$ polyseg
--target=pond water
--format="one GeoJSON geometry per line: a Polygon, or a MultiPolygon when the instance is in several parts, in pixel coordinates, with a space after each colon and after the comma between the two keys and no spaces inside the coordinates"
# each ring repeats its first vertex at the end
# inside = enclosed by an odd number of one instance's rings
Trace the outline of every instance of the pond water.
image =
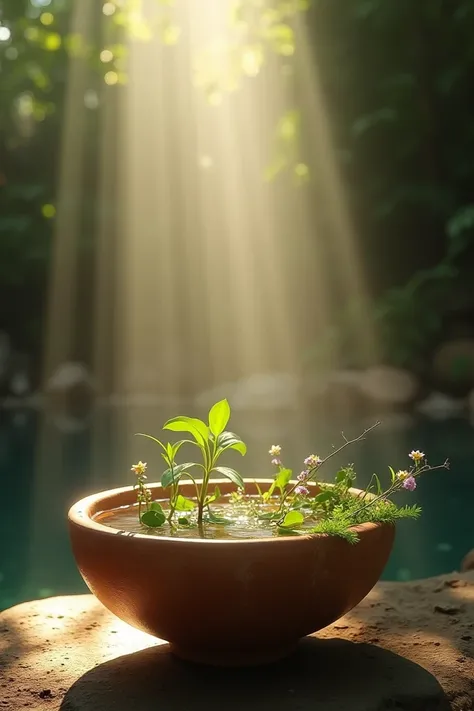
{"type": "MultiPolygon", "coordinates": [[[[65,515],[70,505],[87,494],[131,483],[130,465],[139,459],[149,462],[149,480],[157,479],[161,468],[159,452],[152,442],[133,437],[133,432],[144,431],[157,434],[163,421],[176,412],[176,407],[165,409],[137,407],[100,408],[84,416],[37,412],[32,410],[0,410],[0,469],[2,513],[0,517],[0,610],[31,598],[86,592],[70,551],[65,515]]],[[[419,522],[404,521],[399,524],[394,550],[384,574],[385,580],[406,580],[426,577],[458,569],[463,556],[474,547],[474,429],[467,420],[434,421],[390,416],[370,437],[334,460],[335,465],[353,463],[358,474],[358,485],[364,486],[374,471],[388,481],[387,464],[400,468],[408,466],[407,453],[415,448],[424,449],[433,465],[450,458],[451,470],[428,473],[413,493],[406,493],[406,502],[420,504],[424,510],[419,522]]],[[[299,470],[303,458],[310,453],[324,455],[341,441],[341,428],[349,438],[358,434],[371,422],[325,423],[307,413],[278,414],[264,412],[233,416],[232,427],[248,444],[249,454],[241,461],[237,453],[230,453],[229,465],[239,468],[243,476],[264,477],[272,474],[267,451],[272,444],[282,444],[284,464],[299,470]]],[[[328,480],[333,471],[328,468],[326,473],[328,480]]]]}

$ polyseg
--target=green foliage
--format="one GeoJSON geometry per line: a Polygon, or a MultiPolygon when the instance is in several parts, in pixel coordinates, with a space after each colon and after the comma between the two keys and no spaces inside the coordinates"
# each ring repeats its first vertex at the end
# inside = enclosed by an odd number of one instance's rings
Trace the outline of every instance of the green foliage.
{"type": "Polygon", "coordinates": [[[175,510],[180,512],[191,511],[195,509],[196,504],[191,500],[185,497],[180,494],[176,497],[175,506],[175,510]]]}
{"type": "Polygon", "coordinates": [[[290,529],[296,528],[300,526],[304,523],[305,518],[303,514],[297,511],[292,510],[287,513],[284,517],[281,523],[279,524],[281,528],[292,528],[290,529]]]}
{"type": "Polygon", "coordinates": [[[359,538],[358,534],[354,527],[366,523],[394,524],[398,521],[404,519],[417,519],[421,514],[421,508],[415,505],[398,507],[392,502],[385,499],[380,500],[360,513],[360,500],[352,496],[333,508],[330,517],[323,519],[308,531],[313,534],[319,534],[334,535],[342,538],[353,544],[358,542],[359,538]]]}
{"type": "Polygon", "coordinates": [[[281,468],[275,480],[275,484],[278,489],[282,492],[284,491],[286,487],[289,483],[292,475],[292,471],[293,470],[289,469],[281,468]]]}
{"type": "Polygon", "coordinates": [[[173,529],[176,525],[188,528],[197,527],[200,536],[204,535],[203,526],[207,524],[228,526],[233,524],[234,505],[236,518],[240,523],[246,516],[250,526],[265,527],[280,535],[301,535],[322,534],[338,536],[351,543],[358,542],[357,526],[368,522],[393,525],[397,521],[404,518],[417,519],[421,512],[417,505],[397,507],[390,498],[394,493],[415,490],[418,477],[435,468],[448,468],[448,461],[439,467],[430,467],[424,453],[418,450],[410,451],[411,466],[397,472],[389,466],[390,484],[385,490],[377,474],[373,474],[364,492],[353,492],[356,476],[353,464],[336,470],[333,484],[314,481],[321,467],[347,447],[363,439],[379,422],[351,440],[344,437],[342,445],[333,449],[323,460],[313,453],[304,459],[305,470],[299,475],[296,482],[291,480],[292,471],[281,464],[281,445],[272,445],[269,452],[277,472],[266,492],[257,486],[259,497],[250,497],[245,494],[245,482],[236,470],[216,464],[223,452],[241,442],[237,435],[224,431],[230,418],[230,407],[225,399],[213,406],[209,413],[208,424],[198,419],[180,416],[168,421],[163,428],[190,432],[202,454],[202,463],[190,462],[178,464],[173,458],[187,440],[165,444],[153,437],[147,437],[157,443],[168,466],[161,478],[162,486],[170,488],[169,509],[165,512],[160,502],[151,502],[150,490],[145,486],[147,464],[141,461],[131,467],[137,478],[138,513],[140,522],[148,528],[164,526],[166,521],[173,529]],[[211,506],[221,498],[221,491],[217,485],[210,494],[210,476],[213,471],[224,476],[237,486],[237,491],[229,498],[230,516],[222,515],[226,510],[212,510],[211,506]],[[196,487],[196,499],[185,497],[180,491],[180,483],[187,476],[196,487]],[[202,481],[196,481],[189,470],[199,466],[203,472],[202,481]],[[273,496],[277,489],[280,495],[273,496]]]}
{"type": "Polygon", "coordinates": [[[321,534],[339,537],[352,544],[358,543],[359,538],[357,532],[351,528],[351,522],[343,516],[320,520],[318,524],[308,531],[304,533],[321,534]]]}
{"type": "Polygon", "coordinates": [[[241,476],[237,471],[233,469],[228,467],[216,466],[212,470],[222,475],[227,478],[231,481],[239,488],[244,489],[244,481],[241,476]]]}
{"type": "Polygon", "coordinates": [[[224,432],[230,418],[230,408],[227,400],[225,399],[213,405],[209,413],[209,427],[212,434],[217,438],[224,432]]]}
{"type": "Polygon", "coordinates": [[[155,528],[162,527],[166,520],[166,516],[162,513],[155,510],[148,510],[141,515],[140,520],[142,524],[148,528],[155,528]]]}
{"type": "MultiPolygon", "coordinates": [[[[172,525],[174,512],[192,511],[197,506],[193,501],[183,496],[178,490],[182,478],[188,478],[195,484],[198,513],[198,524],[202,525],[205,506],[210,517],[209,505],[220,498],[220,489],[216,487],[213,495],[208,493],[210,475],[215,472],[227,478],[241,490],[245,485],[241,476],[235,469],[224,466],[218,466],[218,462],[223,453],[232,449],[237,451],[243,456],[246,452],[246,446],[238,436],[225,430],[230,418],[230,407],[228,401],[225,399],[212,406],[206,423],[200,419],[186,416],[180,416],[170,419],[164,424],[163,429],[175,432],[189,432],[195,440],[181,440],[173,444],[169,443],[165,444],[153,436],[144,434],[141,435],[155,442],[163,450],[161,454],[168,466],[161,476],[161,484],[164,489],[171,488],[168,522],[172,525]],[[199,448],[202,456],[202,463],[196,462],[176,463],[175,457],[184,444],[190,444],[199,448]],[[203,473],[202,481],[198,482],[190,472],[193,467],[199,467],[203,473]]],[[[136,471],[139,464],[131,468],[136,471]]],[[[153,520],[150,515],[146,520],[153,520]]],[[[139,493],[143,496],[141,488],[139,493]]]]}
{"type": "MultiPolygon", "coordinates": [[[[334,150],[358,239],[358,251],[365,256],[365,275],[375,299],[372,320],[387,361],[420,368],[449,319],[449,313],[462,298],[472,307],[471,289],[474,228],[472,196],[474,135],[471,124],[471,78],[474,67],[471,39],[474,28],[474,0],[465,0],[450,8],[448,3],[387,0],[280,0],[236,0],[232,5],[224,37],[215,37],[193,57],[193,80],[214,105],[222,102],[227,94],[259,76],[276,56],[291,99],[274,131],[274,156],[264,176],[269,180],[289,174],[297,185],[310,180],[325,235],[327,224],[319,188],[325,173],[318,156],[313,155],[314,139],[310,88],[291,79],[302,36],[311,40],[308,52],[320,76],[322,104],[330,126],[334,150]]],[[[12,294],[21,296],[25,282],[33,291],[11,318],[6,309],[3,316],[39,349],[37,314],[31,315],[31,303],[42,303],[56,214],[45,207],[55,207],[58,178],[57,142],[64,116],[63,109],[70,60],[81,61],[87,68],[87,82],[93,97],[99,95],[110,72],[118,90],[127,80],[128,40],[147,42],[156,36],[169,46],[186,39],[186,29],[178,24],[179,2],[158,0],[145,10],[142,0],[123,0],[110,16],[103,14],[101,1],[91,9],[92,34],[86,37],[71,30],[72,0],[54,0],[44,9],[19,0],[2,0],[2,24],[11,30],[11,40],[0,42],[2,97],[0,109],[0,149],[3,157],[0,175],[0,280],[12,294]],[[42,13],[52,15],[50,24],[41,21],[42,13]],[[110,61],[100,61],[103,51],[110,53],[110,61]]],[[[331,319],[338,326],[319,335],[317,347],[308,357],[332,362],[335,350],[344,364],[355,365],[359,333],[345,307],[350,298],[341,297],[340,314],[331,319]]],[[[87,157],[95,177],[99,111],[86,110],[87,157]]],[[[81,205],[81,223],[91,224],[97,213],[95,182],[85,179],[88,188],[81,205]]],[[[88,253],[93,243],[83,238],[80,249],[88,253]]],[[[362,304],[363,318],[367,318],[367,304],[362,304]]]]}

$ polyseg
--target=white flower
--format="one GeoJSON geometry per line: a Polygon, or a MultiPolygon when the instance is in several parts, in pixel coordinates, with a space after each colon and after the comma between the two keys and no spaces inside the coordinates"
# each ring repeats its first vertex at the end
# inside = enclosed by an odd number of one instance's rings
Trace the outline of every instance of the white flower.
{"type": "Polygon", "coordinates": [[[273,457],[278,457],[281,453],[281,446],[279,445],[272,445],[269,451],[269,454],[273,457]]]}
{"type": "Polygon", "coordinates": [[[399,480],[403,481],[407,479],[410,475],[408,471],[406,470],[399,470],[396,474],[396,478],[399,480]]]}
{"type": "Polygon", "coordinates": [[[137,464],[132,465],[131,470],[133,472],[139,477],[143,477],[144,474],[147,468],[147,463],[145,463],[140,460],[137,464]]]}
{"type": "Polygon", "coordinates": [[[425,454],[419,450],[413,450],[409,455],[410,458],[417,464],[418,464],[423,460],[425,459],[425,454]]]}

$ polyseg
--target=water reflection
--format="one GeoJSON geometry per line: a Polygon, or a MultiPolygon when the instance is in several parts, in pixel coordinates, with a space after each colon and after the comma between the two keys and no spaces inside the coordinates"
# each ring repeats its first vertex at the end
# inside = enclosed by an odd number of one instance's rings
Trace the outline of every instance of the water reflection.
{"type": "MultiPolygon", "coordinates": [[[[89,493],[130,483],[129,466],[136,459],[148,460],[150,475],[161,470],[159,450],[152,443],[133,436],[138,431],[157,433],[170,412],[169,406],[135,404],[121,407],[99,407],[81,416],[52,411],[41,413],[28,410],[0,411],[0,470],[4,505],[0,522],[0,609],[26,599],[54,594],[82,592],[84,588],[70,553],[65,518],[68,507],[77,499],[89,493]]],[[[465,420],[438,422],[398,417],[389,419],[366,440],[340,456],[335,464],[355,463],[361,485],[366,484],[374,470],[384,477],[389,461],[396,467],[405,465],[407,452],[416,447],[428,452],[433,463],[449,457],[452,464],[450,472],[434,472],[421,481],[416,493],[405,495],[425,508],[420,523],[404,522],[400,525],[394,551],[384,578],[402,580],[424,577],[457,569],[462,558],[473,545],[472,514],[473,483],[470,472],[474,458],[473,427],[465,420]]],[[[312,452],[322,455],[341,441],[341,429],[349,437],[357,435],[372,419],[347,422],[322,419],[305,410],[240,412],[233,415],[232,427],[248,443],[249,455],[242,461],[235,452],[235,464],[246,477],[270,475],[268,447],[277,443],[282,446],[286,465],[299,468],[305,455],[312,452]]],[[[192,408],[173,406],[171,413],[181,409],[193,415],[192,408]]]]}

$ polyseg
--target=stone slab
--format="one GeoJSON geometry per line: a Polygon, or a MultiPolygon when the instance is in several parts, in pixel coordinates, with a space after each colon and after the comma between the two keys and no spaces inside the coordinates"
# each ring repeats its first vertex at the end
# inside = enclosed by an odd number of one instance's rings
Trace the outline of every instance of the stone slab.
{"type": "Polygon", "coordinates": [[[468,711],[474,708],[474,573],[463,573],[412,583],[380,583],[359,607],[315,637],[306,638],[295,655],[276,665],[251,669],[219,670],[187,664],[170,655],[166,644],[127,626],[112,615],[90,595],[59,597],[21,604],[0,614],[0,711],[153,711],[382,711],[389,708],[410,711],[468,711]]]}

